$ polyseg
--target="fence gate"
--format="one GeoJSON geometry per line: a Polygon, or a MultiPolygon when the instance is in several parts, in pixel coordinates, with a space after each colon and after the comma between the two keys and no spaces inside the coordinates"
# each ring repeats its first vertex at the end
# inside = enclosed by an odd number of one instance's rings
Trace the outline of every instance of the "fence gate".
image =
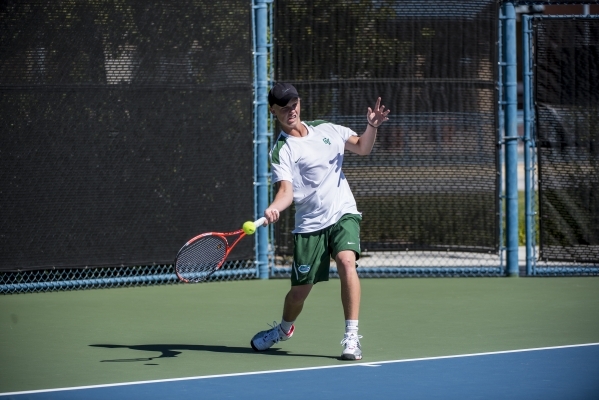
{"type": "MultiPolygon", "coordinates": [[[[505,274],[501,258],[498,156],[498,67],[499,3],[494,0],[464,1],[397,1],[363,2],[334,0],[324,2],[315,10],[313,1],[274,1],[274,79],[295,84],[302,98],[302,116],[304,120],[321,119],[347,126],[361,135],[366,125],[365,111],[381,96],[386,107],[392,110],[391,120],[381,128],[372,154],[367,157],[345,154],[344,171],[363,216],[361,237],[363,254],[360,263],[360,276],[492,276],[505,274]]],[[[273,275],[288,274],[292,250],[293,210],[288,210],[275,227],[276,261],[273,275]]]]}
{"type": "Polygon", "coordinates": [[[526,199],[527,275],[595,275],[599,273],[599,17],[595,16],[523,16],[523,42],[525,141],[526,199]]]}

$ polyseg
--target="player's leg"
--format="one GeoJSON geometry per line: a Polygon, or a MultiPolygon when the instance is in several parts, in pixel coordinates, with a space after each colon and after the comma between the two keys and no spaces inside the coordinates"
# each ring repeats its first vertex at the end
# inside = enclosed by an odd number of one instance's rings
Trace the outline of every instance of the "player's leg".
{"type": "Polygon", "coordinates": [[[252,338],[251,343],[252,348],[256,351],[263,351],[268,349],[280,341],[285,341],[292,337],[295,329],[294,322],[302,311],[304,303],[314,285],[310,284],[305,285],[292,286],[290,290],[285,297],[282,320],[279,324],[275,324],[269,329],[258,333],[252,338]]]}
{"type": "Polygon", "coordinates": [[[358,360],[362,359],[361,345],[359,340],[361,337],[358,333],[358,322],[361,294],[361,288],[359,278],[357,273],[354,250],[346,250],[337,254],[336,260],[341,286],[341,295],[346,324],[344,337],[341,343],[344,347],[341,358],[347,360],[358,360]]]}
{"type": "Polygon", "coordinates": [[[307,285],[292,286],[290,290],[287,294],[285,298],[283,313],[283,320],[287,322],[294,322],[297,318],[303,309],[304,303],[308,296],[314,284],[305,284],[307,285]]]}
{"type": "Polygon", "coordinates": [[[295,328],[294,323],[301,312],[305,302],[314,284],[320,281],[328,280],[330,265],[330,257],[327,244],[326,233],[320,231],[315,233],[305,234],[296,234],[294,238],[294,260],[291,270],[291,288],[285,298],[281,323],[274,326],[268,330],[260,332],[253,337],[251,341],[252,348],[257,351],[267,350],[280,341],[288,340],[293,335],[295,328]]]}
{"type": "Polygon", "coordinates": [[[345,215],[334,227],[331,233],[331,246],[334,252],[341,286],[341,298],[344,311],[345,321],[345,334],[341,343],[344,347],[341,359],[358,360],[362,358],[362,354],[359,339],[362,337],[358,335],[358,320],[360,308],[361,294],[361,287],[358,274],[356,261],[360,255],[359,238],[361,217],[358,215],[345,215]]]}
{"type": "Polygon", "coordinates": [[[341,298],[345,316],[345,320],[358,320],[359,314],[361,295],[361,290],[360,281],[357,273],[356,264],[356,256],[354,250],[345,250],[338,253],[335,259],[340,280],[341,286],[341,298]]]}

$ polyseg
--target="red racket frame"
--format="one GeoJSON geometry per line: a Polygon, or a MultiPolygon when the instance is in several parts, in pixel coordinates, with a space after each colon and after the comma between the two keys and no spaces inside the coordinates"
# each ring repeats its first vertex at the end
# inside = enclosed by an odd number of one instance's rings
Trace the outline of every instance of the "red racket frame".
{"type": "MultiPolygon", "coordinates": [[[[177,262],[181,253],[185,248],[198,240],[208,236],[217,236],[223,239],[226,245],[225,254],[221,260],[213,270],[213,271],[206,275],[205,279],[197,282],[205,281],[208,277],[221,268],[230,253],[240,240],[247,236],[243,229],[240,229],[236,231],[226,233],[218,232],[207,232],[194,237],[187,242],[179,251],[175,260],[175,272],[180,281],[188,283],[191,281],[182,277],[177,269],[177,262]],[[227,237],[235,236],[236,235],[240,236],[230,245],[227,237]]],[[[263,225],[267,219],[263,217],[253,222],[256,228],[256,229],[263,225]]]]}

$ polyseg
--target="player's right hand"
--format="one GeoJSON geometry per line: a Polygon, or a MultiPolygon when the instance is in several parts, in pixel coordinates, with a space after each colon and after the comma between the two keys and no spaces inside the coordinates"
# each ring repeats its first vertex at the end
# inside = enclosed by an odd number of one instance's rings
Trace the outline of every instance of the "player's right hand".
{"type": "Polygon", "coordinates": [[[274,208],[267,208],[264,212],[264,216],[267,220],[269,224],[277,222],[279,220],[280,216],[279,210],[278,210],[274,208]]]}

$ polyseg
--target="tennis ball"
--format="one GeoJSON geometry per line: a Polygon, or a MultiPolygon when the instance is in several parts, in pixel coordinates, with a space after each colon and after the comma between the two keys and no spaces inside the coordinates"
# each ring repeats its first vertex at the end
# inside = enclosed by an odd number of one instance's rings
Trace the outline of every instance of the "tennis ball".
{"type": "Polygon", "coordinates": [[[242,229],[247,235],[251,235],[255,233],[256,229],[254,222],[250,221],[246,221],[243,225],[242,229]]]}

